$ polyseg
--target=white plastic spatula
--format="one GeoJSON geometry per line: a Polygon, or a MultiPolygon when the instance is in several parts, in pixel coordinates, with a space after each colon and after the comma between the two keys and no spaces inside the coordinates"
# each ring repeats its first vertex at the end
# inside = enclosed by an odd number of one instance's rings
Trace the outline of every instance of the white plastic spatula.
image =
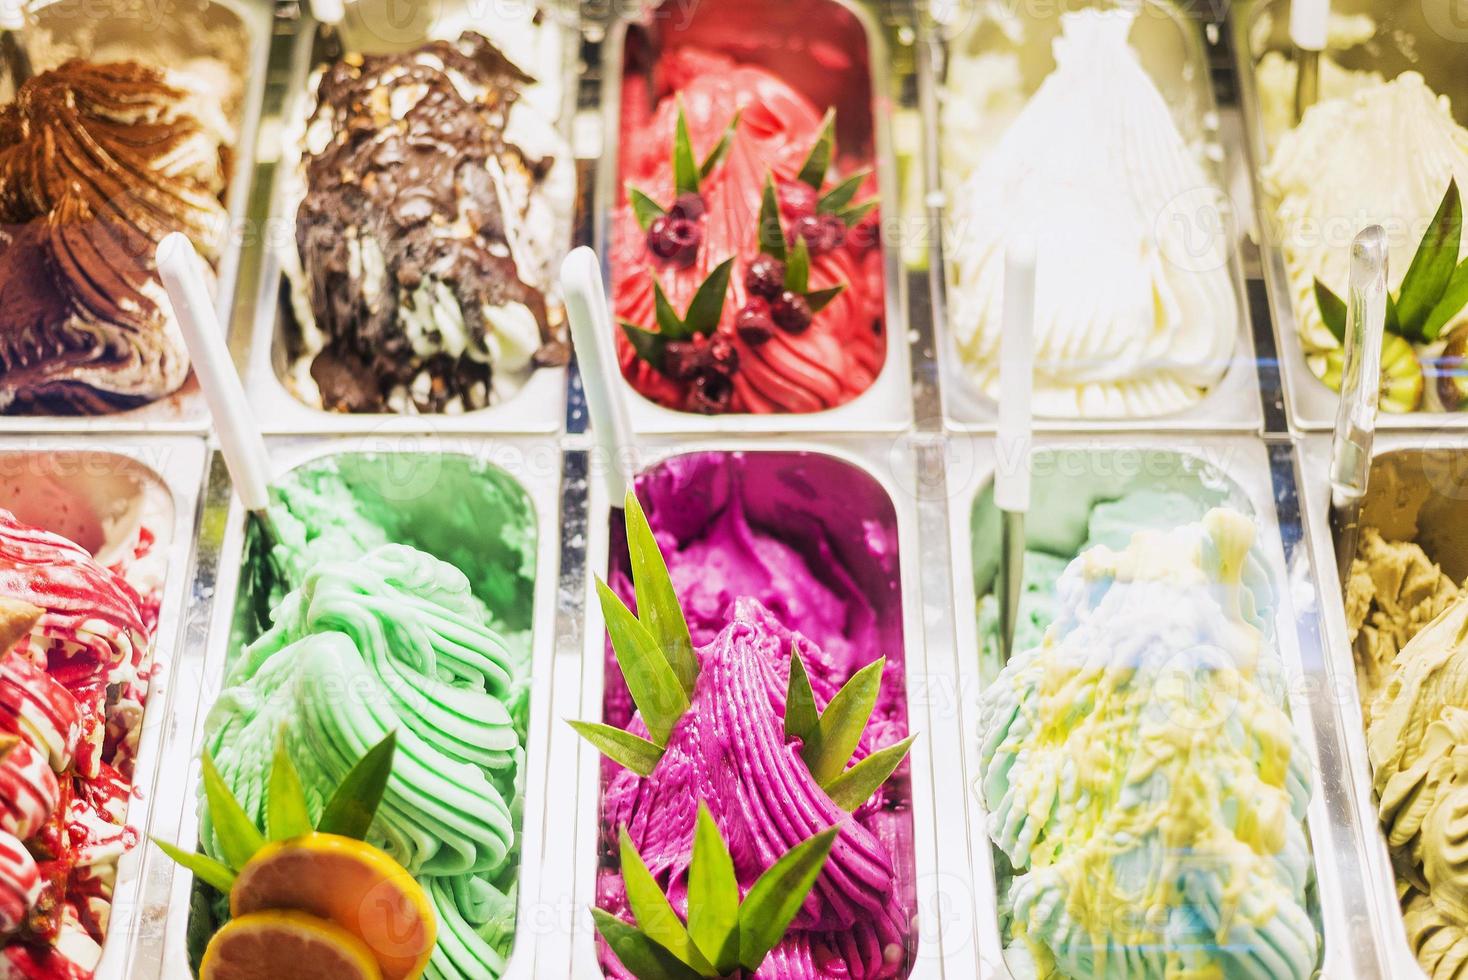
{"type": "Polygon", "coordinates": [[[570,328],[592,424],[592,432],[602,456],[607,489],[614,507],[620,507],[628,489],[633,486],[635,444],[626,404],[621,395],[620,372],[616,362],[612,319],[598,257],[592,249],[582,246],[572,251],[562,263],[561,280],[570,328]]]}
{"type": "Polygon", "coordinates": [[[1006,252],[999,381],[1000,385],[997,455],[994,500],[1001,513],[1001,557],[998,576],[999,619],[1003,657],[1007,662],[1012,650],[1024,577],[1025,517],[1030,506],[1031,486],[1030,457],[1033,424],[1032,411],[1036,261],[1036,245],[1032,239],[1024,238],[1011,243],[1006,252]]]}
{"type": "Polygon", "coordinates": [[[1346,586],[1357,548],[1361,506],[1368,488],[1373,443],[1379,405],[1381,365],[1387,307],[1388,249],[1384,229],[1376,224],[1362,231],[1352,244],[1349,290],[1340,401],[1333,438],[1330,469],[1332,507],[1338,531],[1337,556],[1342,588],[1346,586]]]}
{"type": "Polygon", "coordinates": [[[1318,100],[1321,69],[1321,56],[1326,47],[1330,12],[1330,0],[1291,0],[1289,28],[1297,70],[1294,110],[1296,123],[1301,120],[1306,110],[1318,100]]]}

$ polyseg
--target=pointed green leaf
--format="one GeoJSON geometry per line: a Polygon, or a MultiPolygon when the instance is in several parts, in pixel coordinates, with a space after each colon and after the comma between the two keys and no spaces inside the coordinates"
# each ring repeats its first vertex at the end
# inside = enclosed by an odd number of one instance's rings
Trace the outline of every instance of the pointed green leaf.
{"type": "Polygon", "coordinates": [[[759,223],[759,237],[761,251],[783,262],[787,256],[785,234],[781,224],[778,198],[772,176],[767,175],[762,201],[759,223]]]}
{"type": "Polygon", "coordinates": [[[612,726],[596,723],[568,720],[569,725],[603,754],[618,764],[642,777],[650,776],[664,753],[663,748],[643,738],[612,726]]]}
{"type": "Polygon", "coordinates": [[[299,776],[286,748],[282,734],[277,741],[267,796],[266,827],[269,840],[279,841],[310,834],[314,829],[309,814],[306,800],[299,776]]]}
{"type": "Polygon", "coordinates": [[[739,961],[739,922],[740,892],[731,856],[706,804],[701,801],[698,808],[688,882],[689,935],[700,951],[714,965],[717,975],[724,976],[734,971],[739,961]]]}
{"type": "Polygon", "coordinates": [[[661,335],[643,329],[633,324],[623,321],[621,326],[638,357],[658,370],[662,370],[664,359],[664,353],[667,340],[661,335]]]}
{"type": "Polygon", "coordinates": [[[1345,302],[1330,289],[1327,285],[1317,278],[1314,288],[1317,305],[1325,325],[1340,344],[1344,345],[1346,332],[1347,308],[1345,302]]]}
{"type": "Polygon", "coordinates": [[[699,980],[701,974],[684,964],[672,953],[617,917],[599,908],[592,908],[592,914],[596,928],[623,966],[640,980],[699,980]]]}
{"type": "Polygon", "coordinates": [[[681,195],[687,193],[696,194],[700,192],[699,168],[696,163],[687,125],[686,117],[680,101],[678,108],[673,159],[676,194],[681,195]]]}
{"type": "Polygon", "coordinates": [[[655,292],[655,315],[660,334],[665,341],[687,340],[691,333],[668,299],[655,273],[652,273],[655,292]]]}
{"type": "Polygon", "coordinates": [[[718,143],[705,160],[700,169],[700,177],[704,179],[708,178],[714,169],[725,156],[731,144],[742,116],[742,109],[738,109],[733,117],[718,143]]]}
{"type": "Polygon", "coordinates": [[[875,705],[885,664],[884,657],[854,674],[826,706],[815,731],[803,746],[802,755],[815,781],[823,787],[842,773],[859,741],[875,705]]]}
{"type": "Polygon", "coordinates": [[[686,927],[668,901],[662,890],[647,868],[624,826],[620,830],[621,872],[630,908],[642,933],[700,974],[711,977],[719,975],[694,944],[686,927]]]}
{"type": "Polygon", "coordinates": [[[700,286],[690,303],[684,321],[689,332],[707,336],[715,331],[721,319],[725,303],[734,260],[732,255],[713,270],[700,286]]]}
{"type": "Polygon", "coordinates": [[[1396,299],[1388,292],[1386,303],[1386,313],[1385,332],[1389,334],[1407,338],[1402,325],[1399,313],[1399,309],[1396,299]]]}
{"type": "Polygon", "coordinates": [[[596,585],[608,633],[611,637],[614,653],[630,692],[656,745],[664,747],[674,727],[689,707],[689,700],[669,662],[655,639],[604,581],[598,578],[596,585]]]}
{"type": "Polygon", "coordinates": [[[835,804],[850,813],[866,802],[879,787],[884,784],[906,756],[916,736],[912,735],[907,738],[874,753],[841,774],[824,787],[835,804]]]}
{"type": "Polygon", "coordinates": [[[839,213],[839,217],[848,228],[853,228],[859,224],[879,206],[879,200],[874,199],[844,210],[839,213]]]}
{"type": "Polygon", "coordinates": [[[1403,334],[1409,338],[1423,339],[1423,329],[1430,315],[1442,298],[1458,264],[1463,218],[1461,200],[1456,180],[1451,180],[1447,191],[1415,254],[1404,278],[1398,296],[1399,315],[1403,334]]]}
{"type": "Polygon", "coordinates": [[[807,292],[805,297],[813,315],[819,313],[823,310],[847,288],[847,284],[843,283],[830,288],[807,292]]]}
{"type": "Polygon", "coordinates": [[[644,232],[648,231],[653,220],[665,214],[666,210],[655,202],[652,198],[636,188],[629,185],[627,189],[630,204],[637,222],[644,232]]]}
{"type": "Polygon", "coordinates": [[[366,753],[352,768],[337,788],[327,803],[317,827],[319,831],[357,839],[365,839],[384,794],[392,767],[396,746],[396,732],[390,732],[385,738],[366,753]]]}
{"type": "Polygon", "coordinates": [[[1468,259],[1458,266],[1445,290],[1442,298],[1426,319],[1422,332],[1427,342],[1436,341],[1441,336],[1443,329],[1468,307],[1468,259]]]}
{"type": "Polygon", "coordinates": [[[155,837],[153,841],[171,859],[194,874],[198,879],[208,884],[216,890],[227,895],[231,890],[237,876],[235,872],[223,864],[200,853],[187,852],[155,837]]]}
{"type": "Polygon", "coordinates": [[[819,214],[838,214],[848,207],[864,182],[871,174],[871,170],[863,169],[845,179],[820,198],[817,209],[819,214]]]}
{"type": "Polygon", "coordinates": [[[832,827],[795,846],[760,876],[746,896],[739,915],[740,965],[750,972],[757,970],[769,952],[782,938],[804,902],[825,864],[839,829],[832,827]]]}
{"type": "Polygon", "coordinates": [[[817,727],[819,715],[815,702],[813,690],[796,645],[792,644],[784,728],[787,737],[796,737],[806,741],[817,727]]]}
{"type": "Polygon", "coordinates": [[[225,863],[235,869],[243,867],[265,843],[265,839],[221,778],[210,754],[206,751],[202,758],[202,775],[210,819],[225,863]]]}
{"type": "Polygon", "coordinates": [[[806,240],[797,234],[787,263],[785,279],[785,285],[788,290],[803,295],[809,287],[810,257],[806,240]]]}
{"type": "Polygon", "coordinates": [[[687,696],[692,699],[698,674],[698,665],[687,624],[665,562],[644,512],[633,491],[629,490],[625,502],[625,522],[637,603],[638,617],[657,642],[687,696]]]}
{"type": "Polygon", "coordinates": [[[835,109],[828,109],[823,121],[819,137],[803,164],[797,178],[818,191],[822,186],[834,155],[835,145],[835,109]]]}

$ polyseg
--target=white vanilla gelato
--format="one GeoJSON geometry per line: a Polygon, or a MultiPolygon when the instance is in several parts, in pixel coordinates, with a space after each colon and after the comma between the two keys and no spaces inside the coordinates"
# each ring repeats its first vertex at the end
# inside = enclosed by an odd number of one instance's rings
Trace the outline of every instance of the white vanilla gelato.
{"type": "Polygon", "coordinates": [[[1135,14],[1120,10],[1088,9],[1066,14],[1054,50],[1056,67],[954,197],[948,234],[950,324],[959,355],[984,393],[997,394],[1005,248],[1022,235],[1034,235],[1037,247],[1035,412],[1048,417],[1147,417],[1177,412],[1197,402],[1224,374],[1237,342],[1240,314],[1230,266],[1221,194],[1201,163],[1201,150],[1186,144],[1165,101],[1127,41],[1135,14]]]}

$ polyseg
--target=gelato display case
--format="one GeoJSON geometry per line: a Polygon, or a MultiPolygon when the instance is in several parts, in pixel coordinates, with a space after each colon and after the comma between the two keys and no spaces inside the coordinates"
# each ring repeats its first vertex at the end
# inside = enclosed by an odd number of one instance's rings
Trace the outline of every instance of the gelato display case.
{"type": "MultiPolygon", "coordinates": [[[[6,597],[44,610],[26,642],[0,657],[0,735],[19,734],[25,747],[37,731],[25,724],[35,704],[47,703],[73,723],[63,747],[50,741],[52,778],[49,803],[86,799],[95,812],[69,805],[48,813],[34,841],[11,820],[27,796],[11,797],[24,750],[11,745],[4,757],[5,829],[31,846],[49,881],[27,932],[0,940],[0,965],[7,969],[78,969],[101,976],[124,975],[135,945],[147,855],[136,841],[149,830],[160,798],[166,798],[172,781],[163,754],[171,712],[191,695],[181,626],[191,605],[191,558],[207,459],[199,440],[169,437],[118,440],[57,436],[14,440],[0,455],[0,575],[6,597]],[[105,667],[108,683],[98,687],[91,673],[105,667]]],[[[7,894],[15,866],[6,862],[7,894]]],[[[28,798],[45,804],[46,792],[28,798]]]]}
{"type": "Polygon", "coordinates": [[[473,3],[424,8],[404,21],[381,4],[352,5],[344,23],[326,28],[307,16],[295,37],[264,265],[246,377],[251,404],[270,432],[372,432],[382,428],[455,432],[555,433],[564,423],[569,342],[558,283],[560,261],[571,248],[579,179],[571,142],[581,37],[576,9],[553,3],[519,4],[491,22],[476,16],[473,3]],[[378,134],[365,145],[352,138],[363,126],[378,134]],[[438,130],[448,113],[456,122],[438,130]]]}
{"type": "MultiPolygon", "coordinates": [[[[1468,182],[1468,93],[1460,67],[1466,40],[1461,15],[1450,2],[1332,4],[1326,49],[1320,59],[1320,99],[1297,124],[1293,107],[1297,69],[1289,37],[1290,2],[1243,3],[1230,13],[1247,149],[1253,173],[1260,252],[1292,423],[1305,432],[1327,430],[1334,423],[1342,355],[1332,322],[1323,315],[1317,280],[1337,296],[1345,295],[1349,241],[1365,226],[1379,222],[1387,232],[1390,264],[1388,282],[1395,306],[1383,355],[1382,428],[1457,427],[1468,423],[1462,411],[1463,346],[1468,343],[1468,305],[1454,292],[1413,289],[1403,297],[1404,280],[1451,182],[1468,182]],[[1390,127],[1391,138],[1380,138],[1381,126],[1390,127]]],[[[1468,254],[1461,242],[1453,243],[1460,263],[1468,254]]]]}
{"type": "Polygon", "coordinates": [[[1459,435],[1394,433],[1377,436],[1359,524],[1359,541],[1347,581],[1341,582],[1340,527],[1332,515],[1326,471],[1331,445],[1326,437],[1311,437],[1302,444],[1300,461],[1311,551],[1320,584],[1319,620],[1349,754],[1347,761],[1368,846],[1367,879],[1376,918],[1384,976],[1443,976],[1463,942],[1464,918],[1455,910],[1453,881],[1444,874],[1444,857],[1452,851],[1451,832],[1457,776],[1450,759],[1456,741],[1448,728],[1466,703],[1458,686],[1464,633],[1461,623],[1463,583],[1468,580],[1468,552],[1461,532],[1468,512],[1468,441],[1459,435]]]}
{"type": "Polygon", "coordinates": [[[236,306],[244,252],[255,231],[248,214],[271,35],[269,6],[247,0],[189,0],[168,9],[126,5],[30,4],[28,28],[15,36],[36,75],[17,94],[12,73],[0,72],[0,113],[13,113],[4,183],[24,190],[6,204],[0,248],[0,293],[9,318],[0,356],[0,428],[9,432],[109,431],[204,432],[209,421],[177,327],[153,267],[152,250],[167,231],[185,230],[209,262],[219,317],[227,330],[236,306]],[[107,100],[110,86],[132,86],[132,102],[122,107],[107,100]],[[72,173],[65,184],[45,185],[41,176],[72,173]],[[48,221],[58,229],[53,240],[43,242],[48,221]]]}
{"type": "MultiPolygon", "coordinates": [[[[167,753],[179,790],[153,825],[154,835],[186,849],[212,846],[201,826],[198,753],[209,748],[239,798],[259,802],[260,744],[278,729],[307,781],[325,776],[305,760],[330,758],[333,746],[369,745],[396,729],[406,758],[388,781],[384,814],[392,856],[424,881],[440,925],[435,969],[458,975],[532,976],[541,875],[542,819],[548,797],[546,760],[553,702],[550,678],[560,527],[558,511],[559,461],[533,440],[403,436],[392,438],[287,438],[270,443],[278,476],[272,510],[280,540],[268,561],[238,502],[211,509],[214,570],[207,631],[180,666],[198,683],[199,698],[175,706],[167,753]]],[[[186,976],[209,936],[214,907],[192,878],[150,849],[148,900],[129,975],[148,978],[186,976]]]]}
{"type": "Polygon", "coordinates": [[[1012,8],[968,2],[934,5],[917,74],[925,128],[930,288],[945,422],[954,431],[992,431],[996,426],[1004,255],[1027,240],[1037,247],[1035,416],[1037,427],[1065,430],[1094,429],[1257,431],[1262,424],[1254,338],[1232,205],[1225,191],[1226,157],[1201,24],[1168,0],[1148,0],[1139,4],[1081,3],[1012,8]]]}

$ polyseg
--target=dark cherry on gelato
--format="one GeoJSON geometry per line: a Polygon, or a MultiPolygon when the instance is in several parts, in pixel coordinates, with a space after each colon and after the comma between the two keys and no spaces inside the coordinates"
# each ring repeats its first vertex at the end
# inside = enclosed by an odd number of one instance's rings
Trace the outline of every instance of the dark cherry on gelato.
{"type": "Polygon", "coordinates": [[[660,405],[681,411],[744,413],[810,413],[841,406],[868,390],[885,363],[884,276],[871,160],[836,152],[806,169],[830,120],[800,92],[772,72],[705,49],[684,45],[658,59],[649,79],[631,72],[624,83],[620,169],[624,200],[614,219],[611,260],[620,365],[637,391],[660,405]],[[629,339],[628,329],[658,332],[657,286],[681,316],[712,272],[732,256],[735,264],[716,329],[686,340],[698,347],[722,339],[737,351],[738,368],[727,373],[685,372],[661,359],[662,346],[629,339]],[[788,289],[785,255],[799,240],[808,252],[810,269],[803,290],[788,289]],[[695,207],[689,207],[688,167],[679,175],[680,117],[692,160],[702,172],[695,207]],[[766,187],[772,188],[779,228],[772,243],[765,219],[766,187]]]}
{"type": "Polygon", "coordinates": [[[188,79],[134,62],[97,63],[75,60],[27,80],[12,103],[0,109],[0,385],[0,414],[93,414],[135,407],[176,392],[188,375],[187,353],[154,271],[154,249],[167,233],[182,230],[212,260],[227,217],[221,200],[230,170],[229,132],[214,95],[198,91],[188,79]]]}
{"type": "Polygon", "coordinates": [[[565,178],[569,155],[554,127],[521,99],[533,80],[481,34],[466,33],[456,41],[435,41],[403,54],[347,56],[326,69],[317,88],[315,109],[307,122],[303,196],[298,209],[296,239],[300,263],[296,314],[306,338],[304,353],[323,408],[340,411],[420,413],[473,410],[490,404],[500,383],[538,366],[566,363],[569,351],[559,337],[560,316],[546,301],[562,215],[570,207],[565,178]]]}

